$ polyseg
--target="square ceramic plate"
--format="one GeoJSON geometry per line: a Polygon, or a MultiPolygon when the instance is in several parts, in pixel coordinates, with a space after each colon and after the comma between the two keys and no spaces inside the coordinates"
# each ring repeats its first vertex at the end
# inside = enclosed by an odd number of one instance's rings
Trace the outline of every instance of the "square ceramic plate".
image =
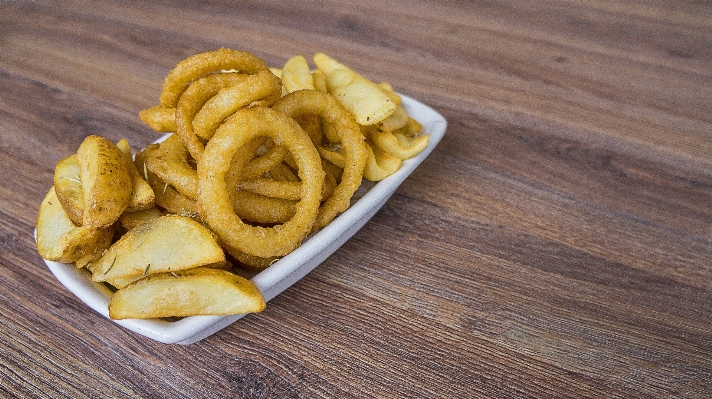
{"type": "MultiPolygon", "coordinates": [[[[356,195],[357,201],[346,211],[335,219],[326,227],[310,236],[301,246],[265,270],[256,275],[252,279],[268,301],[289,287],[312,270],[334,252],[363,226],[385,203],[400,185],[432,151],[446,131],[446,121],[441,115],[429,107],[411,98],[403,96],[403,106],[409,114],[423,125],[423,134],[430,134],[429,144],[427,148],[416,156],[403,162],[401,168],[394,174],[376,184],[365,181],[356,195]]],[[[150,338],[165,343],[191,344],[209,336],[226,327],[245,315],[233,315],[231,316],[194,316],[181,319],[177,321],[128,319],[115,321],[119,325],[150,338]]],[[[63,285],[94,310],[108,318],[108,303],[112,292],[104,285],[92,282],[90,273],[85,269],[78,269],[70,264],[45,261],[49,269],[63,285]]]]}

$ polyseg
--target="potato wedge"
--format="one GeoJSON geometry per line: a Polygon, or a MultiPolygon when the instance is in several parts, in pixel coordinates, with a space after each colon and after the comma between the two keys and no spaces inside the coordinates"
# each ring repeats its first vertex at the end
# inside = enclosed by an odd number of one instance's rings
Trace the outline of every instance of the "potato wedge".
{"type": "Polygon", "coordinates": [[[409,117],[407,113],[403,107],[398,106],[391,115],[386,118],[378,124],[379,128],[384,131],[391,132],[395,131],[408,125],[409,117]]]}
{"type": "Polygon", "coordinates": [[[54,176],[54,185],[57,197],[68,216],[75,224],[80,225],[83,223],[83,211],[84,207],[83,198],[83,191],[80,176],[80,169],[76,154],[73,154],[61,160],[56,164],[54,176]]]}
{"type": "Polygon", "coordinates": [[[68,216],[57,197],[55,189],[53,186],[46,195],[40,206],[36,226],[36,232],[37,248],[40,255],[47,260],[65,263],[70,263],[80,260],[78,266],[83,266],[86,262],[102,252],[109,244],[114,233],[110,228],[90,230],[74,224],[68,216]]]}
{"type": "Polygon", "coordinates": [[[109,226],[115,222],[128,206],[131,196],[133,184],[125,156],[117,146],[107,139],[100,136],[90,135],[82,143],[77,152],[83,195],[84,210],[83,217],[83,226],[89,229],[95,229],[109,226]]]}
{"type": "Polygon", "coordinates": [[[371,142],[367,142],[367,146],[368,156],[365,168],[363,174],[364,178],[371,181],[380,181],[391,175],[397,171],[402,163],[402,159],[387,153],[371,142]]]}
{"type": "Polygon", "coordinates": [[[144,223],[154,219],[166,215],[162,210],[155,206],[152,207],[147,209],[131,212],[125,212],[120,216],[119,221],[122,225],[127,231],[132,229],[144,223]]]}
{"type": "Polygon", "coordinates": [[[155,195],[152,188],[141,176],[134,163],[129,143],[126,139],[122,139],[117,143],[117,147],[121,150],[125,157],[132,181],[132,190],[130,200],[125,210],[127,212],[134,212],[150,208],[154,206],[155,195]]]}
{"type": "Polygon", "coordinates": [[[203,225],[187,217],[176,215],[167,215],[153,219],[130,230],[108,249],[99,260],[87,266],[93,273],[92,280],[99,282],[121,279],[128,277],[140,277],[151,274],[189,269],[210,264],[225,262],[225,254],[210,231],[203,225]]]}
{"type": "Polygon", "coordinates": [[[403,159],[408,159],[416,155],[427,147],[429,140],[429,135],[424,135],[413,137],[407,136],[401,133],[385,131],[378,131],[373,133],[372,134],[371,139],[374,144],[381,149],[391,155],[403,159]]]}
{"type": "Polygon", "coordinates": [[[175,108],[170,108],[159,105],[139,111],[139,119],[156,132],[176,132],[175,115],[175,108]]]}
{"type": "Polygon", "coordinates": [[[353,113],[356,120],[360,125],[372,125],[380,122],[392,114],[395,110],[397,105],[386,92],[384,88],[332,58],[323,53],[316,53],[313,58],[318,70],[325,74],[327,90],[349,110],[353,113]]]}
{"type": "Polygon", "coordinates": [[[183,271],[157,274],[144,278],[116,291],[109,303],[109,317],[114,320],[133,318],[138,319],[169,317],[182,317],[198,315],[227,315],[260,312],[265,309],[266,303],[258,288],[249,280],[224,270],[204,268],[197,268],[183,271]]]}
{"type": "Polygon", "coordinates": [[[282,69],[282,73],[281,77],[284,87],[288,93],[298,90],[315,90],[314,80],[307,61],[305,57],[299,55],[291,58],[287,61],[282,69]]]}

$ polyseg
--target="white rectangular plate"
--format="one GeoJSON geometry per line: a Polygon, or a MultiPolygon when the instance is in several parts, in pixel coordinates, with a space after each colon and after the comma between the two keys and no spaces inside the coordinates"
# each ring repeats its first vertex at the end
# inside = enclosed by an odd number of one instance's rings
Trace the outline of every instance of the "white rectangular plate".
{"type": "MultiPolygon", "coordinates": [[[[349,209],[332,221],[329,225],[312,235],[298,248],[252,278],[254,282],[268,301],[289,287],[316,267],[359,230],[386,202],[399,186],[432,151],[446,131],[446,120],[438,113],[431,108],[407,96],[402,96],[404,107],[408,114],[423,125],[423,134],[430,134],[428,147],[416,156],[404,161],[400,169],[394,174],[375,184],[365,181],[358,193],[360,197],[349,209]]],[[[165,343],[191,344],[207,337],[233,323],[244,315],[230,316],[194,316],[181,319],[177,321],[128,319],[114,321],[119,325],[150,338],[165,343]]],[[[108,318],[108,303],[112,293],[105,285],[92,282],[90,273],[85,269],[78,269],[70,264],[45,261],[49,269],[63,285],[81,300],[100,314],[108,318]]]]}

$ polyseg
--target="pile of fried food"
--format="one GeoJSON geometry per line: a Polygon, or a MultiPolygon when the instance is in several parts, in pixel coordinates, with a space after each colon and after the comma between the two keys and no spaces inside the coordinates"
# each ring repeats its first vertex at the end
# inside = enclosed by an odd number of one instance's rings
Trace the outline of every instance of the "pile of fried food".
{"type": "Polygon", "coordinates": [[[240,314],[263,311],[266,302],[257,287],[238,270],[261,271],[299,246],[308,235],[322,228],[348,208],[363,179],[380,181],[398,170],[402,161],[422,151],[428,145],[428,135],[420,134],[422,126],[405,112],[400,98],[387,83],[375,83],[323,53],[314,54],[314,71],[302,55],[289,59],[282,68],[271,68],[261,59],[245,51],[222,49],[194,55],[178,63],[164,79],[159,105],[139,112],[140,119],[157,132],[173,133],[164,140],[133,154],[125,138],[115,144],[102,136],[88,135],[75,153],[57,163],[53,185],[40,206],[36,228],[38,253],[46,260],[73,264],[90,271],[93,281],[107,284],[115,291],[108,305],[111,319],[240,314]]]}

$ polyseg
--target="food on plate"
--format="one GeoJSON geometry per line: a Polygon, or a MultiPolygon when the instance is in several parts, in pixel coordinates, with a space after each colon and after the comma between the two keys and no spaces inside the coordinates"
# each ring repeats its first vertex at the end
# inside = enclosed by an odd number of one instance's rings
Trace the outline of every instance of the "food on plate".
{"type": "Polygon", "coordinates": [[[320,204],[321,190],[324,178],[319,155],[308,137],[293,119],[271,108],[257,107],[238,111],[220,127],[206,146],[202,157],[198,162],[198,214],[226,245],[251,255],[264,257],[285,255],[295,249],[310,232],[316,219],[320,204]],[[229,192],[226,183],[226,175],[231,166],[231,161],[240,148],[254,138],[267,136],[277,143],[287,146],[298,167],[298,174],[302,183],[302,197],[295,206],[295,215],[288,221],[276,227],[251,226],[238,217],[233,210],[229,192]]]}
{"type": "MultiPolygon", "coordinates": [[[[225,254],[210,230],[192,219],[178,215],[167,215],[153,219],[130,230],[106,250],[99,259],[86,266],[92,273],[92,280],[97,282],[121,280],[125,282],[127,278],[137,279],[156,273],[182,270],[225,262],[225,254]]],[[[122,286],[111,284],[118,288],[122,286]]]]}
{"type": "Polygon", "coordinates": [[[146,222],[166,214],[166,213],[155,205],[150,208],[133,212],[125,212],[120,216],[119,221],[122,227],[127,231],[132,229],[146,222]]]}
{"type": "Polygon", "coordinates": [[[112,319],[178,317],[198,314],[205,315],[224,315],[260,312],[265,308],[266,302],[258,289],[250,280],[224,270],[204,268],[196,268],[189,270],[156,274],[137,281],[117,291],[112,297],[109,303],[109,315],[112,319]]]}
{"type": "Polygon", "coordinates": [[[285,64],[281,71],[281,79],[287,94],[298,90],[316,90],[314,79],[311,70],[305,57],[300,55],[290,58],[285,64]]]}
{"type": "Polygon", "coordinates": [[[46,195],[40,206],[36,223],[36,237],[38,252],[45,259],[58,262],[71,263],[76,262],[77,267],[82,267],[99,255],[107,248],[113,235],[113,230],[109,228],[88,229],[83,226],[75,224],[68,216],[57,196],[53,186],[46,195]]]}
{"type": "Polygon", "coordinates": [[[175,132],[176,128],[175,123],[175,107],[168,108],[161,105],[158,105],[139,112],[139,119],[154,130],[158,132],[175,132]]]}
{"type": "Polygon", "coordinates": [[[259,106],[268,107],[276,101],[282,95],[282,83],[271,71],[261,71],[254,74],[245,76],[241,81],[220,90],[211,98],[205,102],[195,115],[192,121],[193,128],[198,136],[206,140],[210,139],[219,125],[236,111],[244,107],[255,107],[259,106]]]}
{"type": "Polygon", "coordinates": [[[127,161],[123,153],[114,143],[103,137],[95,135],[90,135],[84,139],[77,151],[77,159],[79,166],[80,178],[83,194],[83,226],[89,229],[108,227],[118,220],[129,204],[132,194],[133,184],[127,161]]]}
{"type": "Polygon", "coordinates": [[[167,108],[176,107],[182,93],[192,82],[201,77],[220,71],[227,71],[248,74],[253,74],[263,71],[269,71],[268,65],[261,59],[248,52],[223,48],[218,50],[196,54],[185,59],[177,64],[164,79],[160,100],[160,105],[167,108]]]}
{"type": "Polygon", "coordinates": [[[123,152],[132,181],[132,190],[130,200],[124,212],[134,212],[150,208],[154,205],[155,195],[149,184],[142,178],[133,162],[133,159],[129,143],[127,139],[121,139],[116,145],[123,152]]]}
{"type": "Polygon", "coordinates": [[[317,68],[325,74],[327,90],[343,104],[348,110],[352,112],[358,123],[362,125],[370,125],[378,123],[392,114],[398,105],[391,98],[379,85],[329,56],[323,53],[316,53],[313,58],[317,68]]]}
{"type": "Polygon", "coordinates": [[[157,149],[148,153],[145,161],[145,165],[150,172],[153,173],[165,183],[176,189],[179,193],[191,199],[195,200],[197,196],[197,173],[194,166],[189,163],[190,155],[188,151],[180,137],[176,135],[172,135],[158,145],[157,149]]]}
{"type": "Polygon", "coordinates": [[[54,187],[56,195],[67,215],[75,224],[81,225],[83,222],[83,211],[84,207],[83,198],[83,191],[80,176],[79,165],[76,154],[72,154],[58,162],[55,167],[54,176],[54,187]]]}
{"type": "Polygon", "coordinates": [[[314,228],[319,229],[324,227],[338,214],[346,210],[350,205],[351,198],[361,184],[367,155],[363,137],[358,126],[349,112],[338,103],[331,95],[314,90],[299,90],[284,96],[273,105],[274,109],[294,118],[304,115],[317,115],[336,130],[344,157],[343,172],[340,182],[332,194],[320,208],[314,228]]]}
{"type": "Polygon", "coordinates": [[[262,271],[301,245],[309,235],[325,227],[351,206],[364,179],[377,182],[396,172],[404,161],[421,152],[428,145],[428,135],[421,135],[422,126],[406,112],[400,97],[387,82],[374,82],[323,52],[313,55],[314,70],[301,54],[288,59],[282,67],[269,67],[265,61],[245,51],[222,49],[193,55],[178,63],[165,77],[157,105],[139,111],[139,119],[154,131],[171,133],[133,155],[127,139],[114,144],[105,137],[90,134],[74,153],[57,163],[54,184],[41,205],[37,222],[37,251],[47,260],[70,263],[91,271],[93,281],[111,286],[115,291],[108,306],[111,319],[176,317],[260,312],[266,303],[256,286],[238,275],[262,271]]]}

